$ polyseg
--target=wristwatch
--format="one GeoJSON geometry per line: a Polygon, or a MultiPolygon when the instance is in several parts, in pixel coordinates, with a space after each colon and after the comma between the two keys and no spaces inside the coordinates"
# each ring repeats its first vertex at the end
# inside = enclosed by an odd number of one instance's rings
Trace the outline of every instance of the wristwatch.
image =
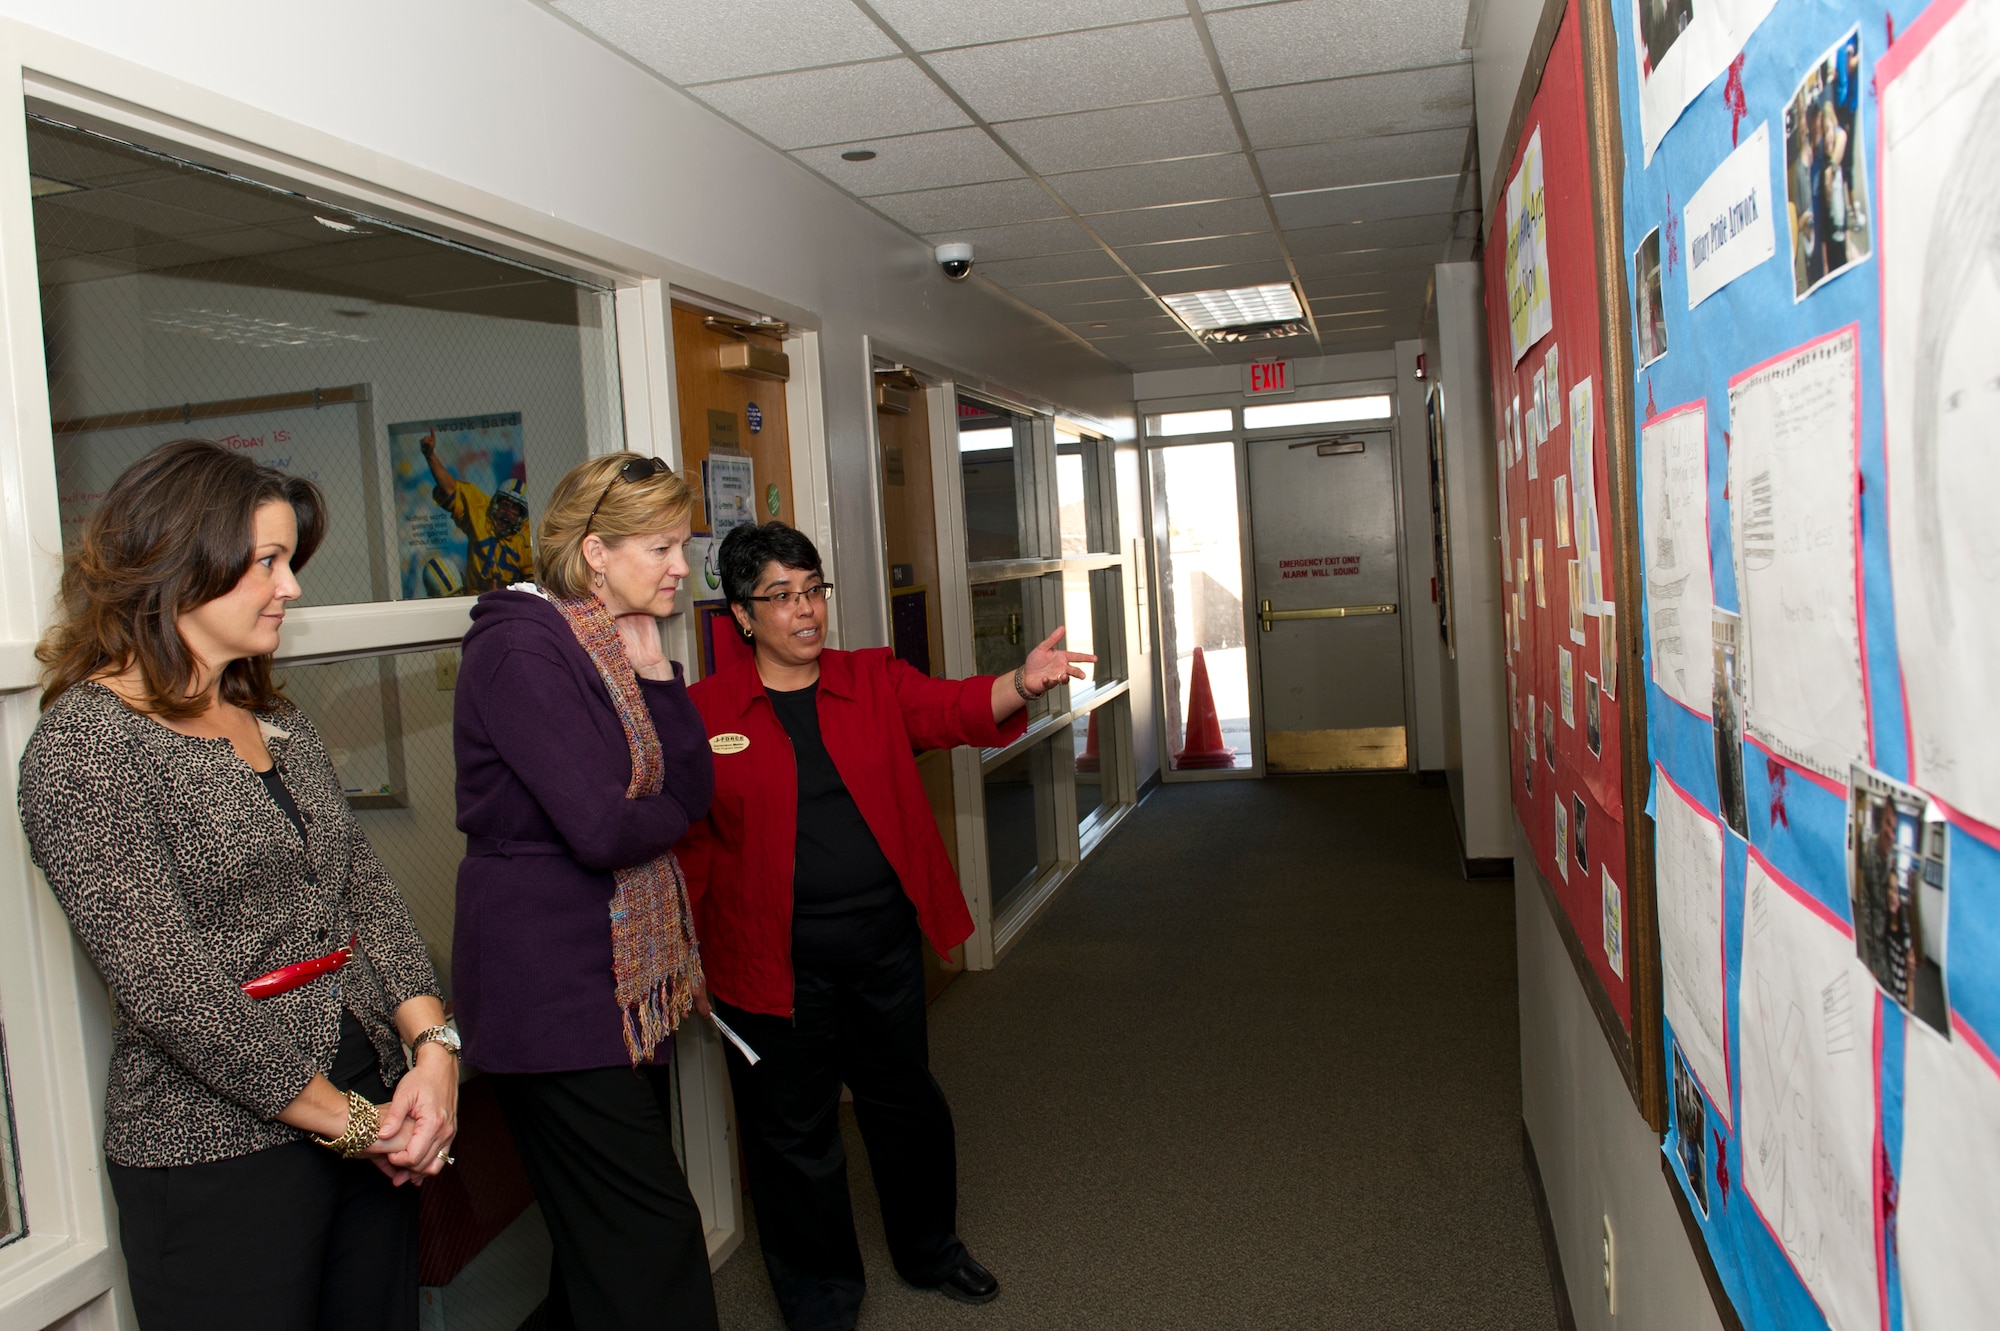
{"type": "Polygon", "coordinates": [[[417,1034],[410,1043],[412,1059],[424,1044],[432,1042],[438,1043],[456,1058],[461,1055],[462,1042],[458,1032],[448,1024],[439,1024],[426,1029],[417,1034]]]}

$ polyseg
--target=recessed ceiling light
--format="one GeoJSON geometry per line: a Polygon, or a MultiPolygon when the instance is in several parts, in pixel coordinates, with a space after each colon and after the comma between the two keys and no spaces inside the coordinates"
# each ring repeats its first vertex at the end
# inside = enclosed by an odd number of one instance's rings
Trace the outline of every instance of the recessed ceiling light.
{"type": "Polygon", "coordinates": [[[852,162],[864,162],[874,160],[878,155],[874,150],[860,149],[843,151],[840,155],[842,160],[852,162]]]}
{"type": "Polygon", "coordinates": [[[1202,291],[1166,295],[1163,300],[1189,327],[1198,331],[1246,325],[1275,323],[1299,319],[1303,313],[1295,291],[1289,284],[1280,283],[1251,287],[1202,291]]]}
{"type": "Polygon", "coordinates": [[[1088,325],[1094,329],[1105,329],[1111,326],[1107,323],[1103,322],[1098,322],[1088,325]]]}

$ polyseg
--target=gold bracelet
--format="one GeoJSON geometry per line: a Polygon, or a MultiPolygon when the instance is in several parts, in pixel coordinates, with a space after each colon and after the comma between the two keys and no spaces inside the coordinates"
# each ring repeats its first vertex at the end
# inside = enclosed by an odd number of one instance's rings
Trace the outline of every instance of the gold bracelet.
{"type": "Polygon", "coordinates": [[[378,1106],[351,1089],[346,1094],[348,1121],[344,1132],[339,1137],[329,1138],[314,1136],[317,1143],[350,1159],[362,1156],[379,1140],[380,1111],[378,1106]]]}

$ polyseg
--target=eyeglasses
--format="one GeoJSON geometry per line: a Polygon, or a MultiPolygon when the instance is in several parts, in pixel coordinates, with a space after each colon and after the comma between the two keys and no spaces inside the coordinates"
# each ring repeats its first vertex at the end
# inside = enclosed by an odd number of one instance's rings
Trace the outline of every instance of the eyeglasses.
{"type": "Polygon", "coordinates": [[[641,458],[634,457],[622,464],[591,511],[582,534],[587,536],[590,532],[595,516],[615,485],[621,481],[636,484],[658,474],[670,471],[670,465],[659,457],[641,458]]]}
{"type": "Polygon", "coordinates": [[[806,602],[822,604],[831,599],[834,589],[833,584],[823,582],[806,587],[801,591],[781,590],[768,595],[743,597],[742,600],[752,602],[769,602],[782,611],[806,602]]]}

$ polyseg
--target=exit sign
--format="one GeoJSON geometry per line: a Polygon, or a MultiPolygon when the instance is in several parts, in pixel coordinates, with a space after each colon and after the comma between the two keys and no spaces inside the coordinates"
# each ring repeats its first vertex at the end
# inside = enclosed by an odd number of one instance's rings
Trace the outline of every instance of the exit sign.
{"type": "Polygon", "coordinates": [[[1294,390],[1290,379],[1289,362],[1285,360],[1251,362],[1246,367],[1246,395],[1259,395],[1288,393],[1294,390]]]}

